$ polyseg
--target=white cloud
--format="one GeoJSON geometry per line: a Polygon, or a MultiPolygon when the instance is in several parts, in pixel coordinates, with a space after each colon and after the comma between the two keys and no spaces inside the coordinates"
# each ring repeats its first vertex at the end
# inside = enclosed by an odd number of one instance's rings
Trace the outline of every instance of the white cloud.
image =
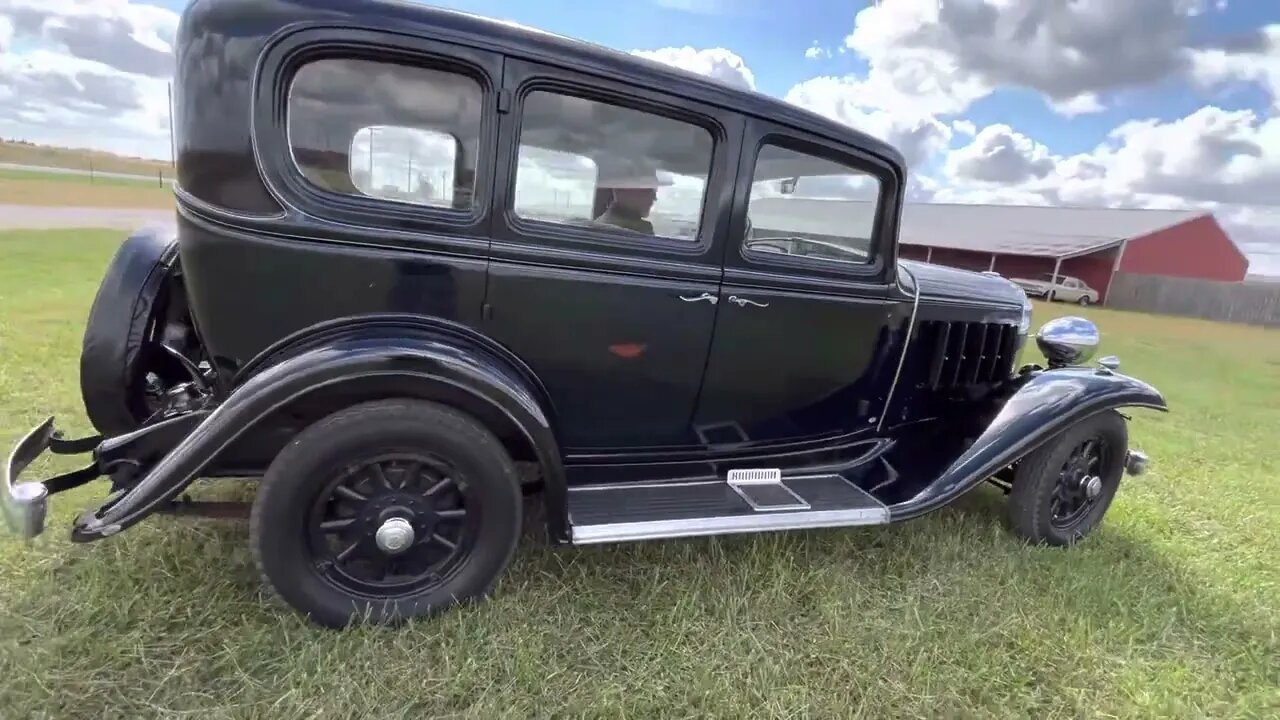
{"type": "Polygon", "coordinates": [[[1208,49],[1198,50],[1190,54],[1192,77],[1201,84],[1208,85],[1225,82],[1240,82],[1255,83],[1265,88],[1271,96],[1274,108],[1280,109],[1280,24],[1264,27],[1253,45],[1232,51],[1224,49],[1208,49]]]}
{"type": "Polygon", "coordinates": [[[872,105],[926,107],[937,113],[956,113],[1000,87],[1021,87],[1041,93],[1052,107],[1068,116],[1102,110],[1104,93],[1147,85],[1188,72],[1193,66],[1205,80],[1226,77],[1262,81],[1256,68],[1258,38],[1249,34],[1218,43],[1217,49],[1192,40],[1187,19],[1211,9],[1207,0],[1078,0],[1063,2],[1029,0],[882,0],[859,12],[845,45],[868,60],[870,68],[862,83],[872,105]]]}
{"type": "Polygon", "coordinates": [[[1223,206],[1218,209],[1216,214],[1220,222],[1243,252],[1250,257],[1250,274],[1280,276],[1280,207],[1247,207],[1223,206]]]}
{"type": "Polygon", "coordinates": [[[1086,114],[1102,112],[1105,108],[1095,93],[1084,93],[1062,101],[1050,100],[1050,106],[1059,114],[1069,117],[1086,114]]]}
{"type": "Polygon", "coordinates": [[[14,36],[14,30],[12,21],[6,16],[0,15],[0,53],[7,52],[14,36]]]}
{"type": "Polygon", "coordinates": [[[670,47],[653,50],[632,50],[633,54],[715,79],[733,86],[749,89],[755,89],[755,77],[743,59],[735,53],[724,48],[696,49],[685,45],[685,47],[670,47]]]}
{"type": "Polygon", "coordinates": [[[951,142],[952,129],[926,112],[912,112],[907,107],[893,110],[869,107],[858,83],[835,77],[819,77],[797,84],[784,96],[786,101],[863,131],[888,142],[899,149],[912,167],[919,166],[932,156],[943,150],[951,142]]]}
{"type": "Polygon", "coordinates": [[[948,153],[944,164],[947,178],[931,196],[935,201],[1202,209],[1213,211],[1254,262],[1253,271],[1280,274],[1280,117],[1260,117],[1250,111],[1227,111],[1210,105],[1174,121],[1138,120],[1119,125],[1094,151],[1071,156],[1054,155],[1047,147],[1002,124],[980,129],[972,143],[948,153]]]}
{"type": "Polygon", "coordinates": [[[167,87],[172,68],[172,44],[179,16],[167,9],[121,0],[103,0],[92,3],[63,0],[0,0],[0,135],[55,145],[93,147],[123,154],[167,158],[169,154],[167,87]]]}
{"type": "Polygon", "coordinates": [[[1211,207],[1219,204],[1274,205],[1280,198],[1280,118],[1260,118],[1250,111],[1226,111],[1210,105],[1174,121],[1139,120],[1127,122],[1111,132],[1106,141],[1090,152],[1067,157],[1051,153],[1046,147],[1001,124],[981,129],[972,144],[951,152],[944,163],[955,185],[1006,184],[1048,195],[1051,199],[1070,204],[1095,204],[1149,206],[1192,206],[1211,207]]]}
{"type": "Polygon", "coordinates": [[[1006,124],[984,127],[970,144],[950,153],[946,162],[946,171],[954,177],[995,183],[1014,184],[1045,177],[1053,170],[1054,162],[1048,148],[1015,131],[1006,124]]]}
{"type": "Polygon", "coordinates": [[[80,58],[99,61],[121,71],[156,76],[169,76],[172,71],[172,45],[179,20],[177,13],[164,8],[123,0],[95,0],[91,2],[72,0],[4,0],[0,5],[0,14],[8,18],[16,35],[37,38],[66,53],[80,58]]]}
{"type": "Polygon", "coordinates": [[[0,136],[21,138],[41,143],[80,147],[87,145],[123,154],[167,158],[169,154],[167,80],[120,72],[103,63],[36,49],[23,55],[0,53],[0,136]]]}
{"type": "Polygon", "coordinates": [[[811,46],[807,48],[804,55],[808,59],[815,59],[830,58],[831,54],[830,51],[822,47],[819,42],[815,40],[811,46]]]}

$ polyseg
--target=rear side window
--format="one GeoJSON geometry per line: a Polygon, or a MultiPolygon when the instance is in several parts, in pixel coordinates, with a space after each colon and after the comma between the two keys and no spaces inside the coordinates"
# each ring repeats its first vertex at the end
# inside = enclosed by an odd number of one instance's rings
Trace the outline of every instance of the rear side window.
{"type": "Polygon", "coordinates": [[[654,236],[696,242],[715,141],[707,129],[694,124],[615,104],[538,90],[524,98],[513,209],[520,218],[592,227],[631,237],[654,236]]]}
{"type": "Polygon", "coordinates": [[[824,262],[863,265],[872,262],[873,238],[882,185],[877,177],[850,164],[772,144],[764,144],[758,153],[748,205],[749,229],[743,241],[745,252],[758,256],[785,255],[824,262]]]}
{"type": "Polygon", "coordinates": [[[290,87],[287,112],[290,151],[298,170],[312,184],[326,191],[426,206],[470,210],[472,206],[483,106],[483,89],[475,79],[452,71],[347,58],[331,58],[312,62],[298,69],[290,87]]]}

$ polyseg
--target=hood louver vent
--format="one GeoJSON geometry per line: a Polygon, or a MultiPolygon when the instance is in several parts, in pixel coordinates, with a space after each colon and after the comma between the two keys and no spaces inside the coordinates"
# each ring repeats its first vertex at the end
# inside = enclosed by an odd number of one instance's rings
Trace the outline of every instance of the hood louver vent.
{"type": "Polygon", "coordinates": [[[917,341],[929,360],[923,383],[924,387],[934,390],[955,388],[1001,381],[1011,374],[1017,350],[1017,329],[1014,325],[965,322],[926,321],[921,324],[917,341]]]}

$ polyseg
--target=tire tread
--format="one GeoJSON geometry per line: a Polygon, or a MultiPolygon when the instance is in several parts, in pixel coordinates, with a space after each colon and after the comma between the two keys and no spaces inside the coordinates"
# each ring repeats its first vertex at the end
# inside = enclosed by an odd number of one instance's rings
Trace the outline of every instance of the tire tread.
{"type": "MultiPolygon", "coordinates": [[[[289,490],[287,483],[296,481],[289,472],[320,440],[353,427],[374,435],[376,428],[407,422],[429,425],[462,439],[479,454],[498,460],[494,464],[500,475],[497,481],[509,487],[518,506],[520,502],[519,477],[514,463],[497,437],[471,416],[446,405],[411,399],[393,399],[365,402],[337,411],[317,421],[297,434],[277,456],[262,479],[250,513],[250,546],[255,567],[271,601],[293,607],[272,579],[264,561],[262,540],[267,511],[275,494],[289,490]]],[[[514,555],[520,534],[519,521],[520,515],[517,511],[517,525],[497,567],[506,568],[514,555]]],[[[502,573],[497,572],[481,587],[470,592],[466,598],[455,598],[455,602],[490,595],[502,573]]],[[[343,626],[332,618],[311,616],[313,620],[332,627],[343,626]]]]}

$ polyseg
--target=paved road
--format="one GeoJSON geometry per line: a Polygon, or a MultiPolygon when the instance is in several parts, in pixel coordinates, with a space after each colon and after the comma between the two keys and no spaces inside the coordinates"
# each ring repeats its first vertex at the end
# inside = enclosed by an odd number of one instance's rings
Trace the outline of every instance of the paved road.
{"type": "MultiPolygon", "coordinates": [[[[104,177],[137,180],[141,182],[157,183],[156,175],[137,174],[97,171],[90,172],[86,169],[79,169],[30,165],[0,162],[0,169],[43,173],[64,174],[85,176],[104,177]]],[[[172,175],[175,171],[171,169],[164,171],[164,181],[170,184],[173,180],[172,175]]]]}
{"type": "Polygon", "coordinates": [[[173,210],[75,207],[49,207],[0,204],[0,229],[110,228],[124,230],[131,230],[151,225],[173,225],[175,214],[173,210]]]}

